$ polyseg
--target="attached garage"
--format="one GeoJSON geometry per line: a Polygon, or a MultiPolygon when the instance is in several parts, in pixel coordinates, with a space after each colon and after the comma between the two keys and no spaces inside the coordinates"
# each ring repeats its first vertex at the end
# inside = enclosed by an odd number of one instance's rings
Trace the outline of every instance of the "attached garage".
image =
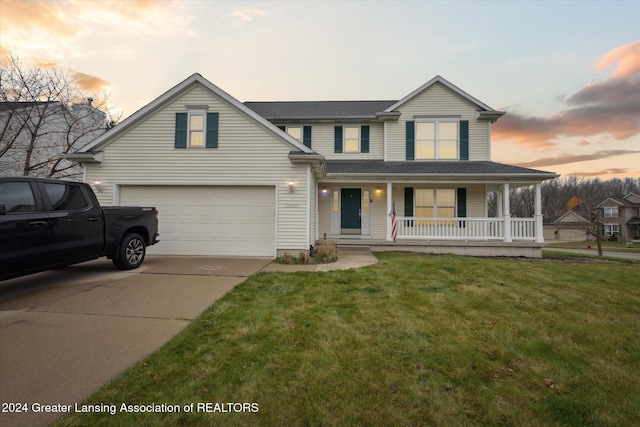
{"type": "Polygon", "coordinates": [[[275,186],[172,186],[122,185],[119,190],[120,205],[155,206],[159,211],[160,243],[149,248],[149,254],[173,255],[275,256],[276,251],[275,186]]]}

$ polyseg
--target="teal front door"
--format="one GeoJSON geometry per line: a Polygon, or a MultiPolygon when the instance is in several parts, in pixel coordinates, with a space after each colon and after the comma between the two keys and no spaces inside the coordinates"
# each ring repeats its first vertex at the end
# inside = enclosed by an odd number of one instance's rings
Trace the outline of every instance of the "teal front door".
{"type": "Polygon", "coordinates": [[[342,234],[360,234],[361,230],[361,189],[355,189],[343,188],[341,191],[341,230],[342,234]]]}

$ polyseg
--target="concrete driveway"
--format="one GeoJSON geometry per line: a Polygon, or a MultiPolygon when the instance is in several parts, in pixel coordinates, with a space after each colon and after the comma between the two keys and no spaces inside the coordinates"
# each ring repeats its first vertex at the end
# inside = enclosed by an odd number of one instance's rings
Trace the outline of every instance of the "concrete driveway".
{"type": "Polygon", "coordinates": [[[128,272],[114,270],[110,261],[103,259],[60,270],[51,271],[0,283],[0,404],[17,403],[29,410],[25,413],[6,413],[0,407],[0,425],[23,426],[48,425],[63,414],[34,412],[36,405],[73,405],[80,402],[135,363],[159,348],[229,290],[269,264],[271,259],[249,258],[182,258],[149,256],[140,269],[128,272]]]}

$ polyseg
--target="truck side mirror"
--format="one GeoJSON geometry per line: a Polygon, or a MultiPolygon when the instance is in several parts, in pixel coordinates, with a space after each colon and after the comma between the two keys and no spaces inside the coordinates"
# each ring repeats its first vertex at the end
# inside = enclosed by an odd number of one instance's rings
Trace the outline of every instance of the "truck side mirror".
{"type": "Polygon", "coordinates": [[[4,204],[2,203],[0,203],[0,215],[5,215],[6,213],[6,208],[4,204]]]}

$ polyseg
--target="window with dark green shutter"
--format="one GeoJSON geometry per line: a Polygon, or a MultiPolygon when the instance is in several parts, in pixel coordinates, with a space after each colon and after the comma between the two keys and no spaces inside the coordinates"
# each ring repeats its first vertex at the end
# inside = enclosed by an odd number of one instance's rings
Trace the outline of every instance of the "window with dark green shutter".
{"type": "Polygon", "coordinates": [[[311,148],[312,132],[312,127],[310,126],[304,126],[303,129],[303,144],[309,148],[311,148]]]}
{"type": "Polygon", "coordinates": [[[188,113],[176,113],[175,128],[175,135],[174,148],[187,148],[187,136],[188,128],[187,130],[188,117],[188,113]]]}
{"type": "Polygon", "coordinates": [[[219,112],[206,113],[204,110],[191,111],[176,113],[174,145],[175,148],[199,147],[212,148],[218,148],[218,142],[219,112]]]}
{"type": "Polygon", "coordinates": [[[460,121],[460,160],[469,160],[469,121],[460,121]]]}
{"type": "Polygon", "coordinates": [[[415,121],[406,121],[406,160],[415,160],[415,121]]]}
{"type": "Polygon", "coordinates": [[[370,127],[368,126],[361,126],[361,136],[360,151],[363,153],[369,153],[369,137],[370,127]]]}
{"type": "Polygon", "coordinates": [[[218,133],[219,113],[215,112],[207,113],[206,134],[206,141],[205,148],[218,148],[218,133]]]}
{"type": "Polygon", "coordinates": [[[343,151],[343,127],[341,126],[335,126],[334,131],[334,152],[337,153],[342,153],[343,151]]]}

